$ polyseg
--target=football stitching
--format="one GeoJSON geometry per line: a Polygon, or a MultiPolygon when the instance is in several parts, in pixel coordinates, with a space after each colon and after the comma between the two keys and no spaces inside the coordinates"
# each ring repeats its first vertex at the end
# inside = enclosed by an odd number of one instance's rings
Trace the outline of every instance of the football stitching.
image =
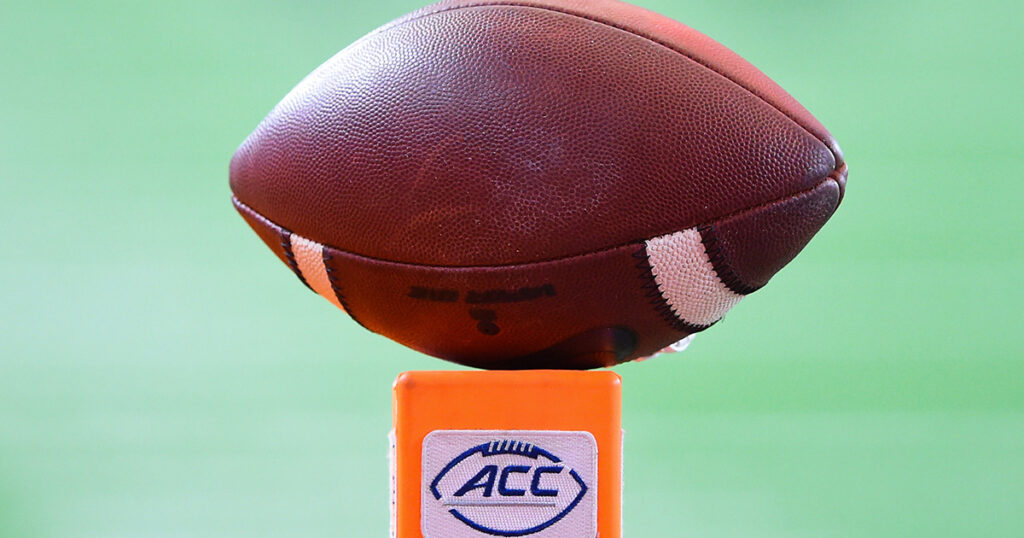
{"type": "Polygon", "coordinates": [[[333,257],[328,247],[322,247],[322,262],[332,290],[341,306],[344,312],[348,314],[351,319],[364,328],[370,331],[354,314],[342,291],[341,286],[335,274],[336,270],[331,267],[330,262],[333,257]]]}
{"type": "Polygon", "coordinates": [[[532,9],[551,12],[578,18],[619,30],[651,42],[666,48],[686,58],[731,82],[738,87],[756,97],[761,101],[787,118],[807,133],[813,139],[821,142],[833,157],[834,163],[834,168],[838,168],[841,162],[838,155],[833,151],[830,143],[818,137],[796,117],[767,100],[767,98],[721,71],[712,65],[694,57],[687,52],[657,38],[626,26],[585,14],[549,6],[531,5],[512,2],[500,2],[498,3],[475,3],[458,6],[452,6],[423,13],[403,20],[401,19],[383,27],[367,36],[375,35],[435,15],[467,9],[486,7],[511,7],[532,9]]]}
{"type": "Polygon", "coordinates": [[[315,291],[302,274],[294,255],[291,242],[291,237],[292,233],[288,230],[276,224],[261,214],[232,196],[232,200],[234,205],[258,221],[264,224],[279,236],[280,244],[288,266],[304,285],[312,291],[315,291]]]}
{"type": "MultiPolygon", "coordinates": [[[[295,257],[291,241],[291,237],[292,233],[283,227],[276,227],[280,230],[281,240],[281,245],[284,251],[289,266],[302,283],[308,288],[315,293],[315,291],[303,275],[295,257]]],[[[266,219],[269,223],[269,219],[266,219]]]]}
{"type": "Polygon", "coordinates": [[[713,225],[706,225],[696,227],[709,260],[719,280],[730,290],[739,295],[748,295],[763,287],[746,285],[738,275],[726,261],[724,253],[713,225]]]}
{"type": "MultiPolygon", "coordinates": [[[[434,268],[456,270],[485,269],[528,266],[567,261],[589,256],[600,255],[608,252],[633,246],[653,238],[700,226],[713,226],[718,223],[747,213],[759,211],[809,194],[828,182],[839,183],[833,177],[829,176],[822,181],[808,189],[761,204],[741,209],[717,218],[709,223],[684,226],[677,229],[655,234],[649,237],[591,251],[558,258],[551,258],[519,263],[481,265],[448,265],[426,264],[391,260],[370,256],[349,251],[328,245],[324,246],[342,254],[376,262],[420,268],[434,268]]],[[[269,223],[274,224],[271,220],[257,213],[233,195],[231,200],[238,205],[260,216],[269,223]]]]}
{"type": "Polygon", "coordinates": [[[290,237],[291,233],[286,231],[281,227],[272,222],[261,214],[239,201],[236,197],[232,196],[233,205],[235,205],[238,210],[243,212],[250,217],[261,223],[278,236],[279,244],[282,249],[286,264],[307,287],[312,290],[312,287],[306,282],[299,269],[291,247],[290,237]]]}
{"type": "MultiPolygon", "coordinates": [[[[642,281],[641,290],[659,317],[676,330],[687,335],[702,331],[716,324],[719,320],[707,325],[697,325],[680,318],[670,305],[661,287],[657,282],[645,242],[633,243],[558,259],[522,264],[513,264],[497,266],[465,266],[459,267],[422,265],[378,259],[326,246],[322,249],[322,260],[331,288],[345,312],[358,324],[369,330],[354,314],[342,290],[336,271],[330,264],[333,257],[332,251],[341,255],[364,259],[372,262],[411,267],[456,270],[465,270],[522,266],[549,263],[558,263],[588,256],[598,255],[632,246],[637,246],[632,255],[637,261],[635,267],[638,271],[638,278],[642,281]]],[[[697,226],[703,245],[717,277],[728,289],[740,295],[747,295],[761,288],[744,285],[725,260],[712,225],[697,226]]],[[[268,225],[281,231],[282,244],[290,265],[303,284],[311,288],[298,269],[291,246],[290,238],[292,234],[246,205],[233,196],[234,203],[268,225]]],[[[746,210],[752,211],[804,195],[814,189],[746,210]]],[[[725,220],[737,214],[733,214],[718,220],[725,220]]],[[[826,180],[836,181],[831,177],[826,180]]],[[[825,183],[821,182],[815,189],[825,183]]]]}

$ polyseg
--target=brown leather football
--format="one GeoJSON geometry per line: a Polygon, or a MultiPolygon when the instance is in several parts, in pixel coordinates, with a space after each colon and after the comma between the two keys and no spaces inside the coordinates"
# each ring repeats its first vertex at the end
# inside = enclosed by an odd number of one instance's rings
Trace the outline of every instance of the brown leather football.
{"type": "Polygon", "coordinates": [[[840,149],[829,132],[794,99],[754,67],[715,41],[669,18],[614,0],[451,0],[427,7],[382,27],[348,47],[308,76],[266,117],[235,154],[230,171],[235,206],[268,246],[307,286],[347,312],[359,324],[416,350],[480,368],[594,368],[645,357],[717,322],[742,297],[760,288],[801,250],[839,206],[848,173],[840,149]]]}

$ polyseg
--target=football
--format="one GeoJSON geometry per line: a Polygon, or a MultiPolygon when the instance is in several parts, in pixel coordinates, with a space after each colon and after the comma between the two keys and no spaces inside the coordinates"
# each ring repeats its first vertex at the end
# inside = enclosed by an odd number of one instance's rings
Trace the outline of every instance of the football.
{"type": "Polygon", "coordinates": [[[414,349],[464,365],[492,369],[604,367],[650,355],[716,323],[745,296],[759,289],[800,251],[837,209],[845,190],[847,167],[835,139],[811,114],[764,74],[719,43],[669,18],[614,0],[449,0],[417,11],[374,31],[331,58],[292,90],[241,145],[230,164],[230,182],[235,207],[278,258],[308,287],[347,313],[356,323],[414,349]]]}

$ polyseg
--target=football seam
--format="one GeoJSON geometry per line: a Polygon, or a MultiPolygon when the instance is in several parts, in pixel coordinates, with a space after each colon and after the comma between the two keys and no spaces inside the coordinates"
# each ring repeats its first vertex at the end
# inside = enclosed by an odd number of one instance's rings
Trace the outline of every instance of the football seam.
{"type": "Polygon", "coordinates": [[[350,318],[365,329],[373,331],[360,321],[360,320],[353,312],[342,290],[339,280],[335,275],[336,271],[329,263],[333,257],[328,247],[322,247],[322,255],[321,259],[330,285],[333,293],[341,305],[344,312],[348,314],[350,318]]]}
{"type": "Polygon", "coordinates": [[[739,295],[749,295],[763,286],[752,286],[744,283],[732,267],[725,259],[725,254],[722,248],[714,225],[703,225],[697,227],[697,231],[701,238],[705,251],[718,279],[731,291],[739,295]]]}
{"type": "Polygon", "coordinates": [[[306,287],[315,292],[302,273],[295,258],[291,240],[292,232],[284,227],[275,224],[269,219],[250,208],[249,209],[255,214],[267,222],[277,227],[281,238],[281,246],[284,252],[288,265],[298,278],[306,287]]]}
{"type": "MultiPolygon", "coordinates": [[[[525,262],[500,264],[460,265],[445,265],[398,261],[353,252],[326,244],[322,245],[342,254],[380,263],[418,268],[432,268],[454,270],[493,269],[557,263],[601,254],[642,244],[651,238],[658,237],[683,230],[705,226],[713,226],[723,221],[752,212],[757,212],[808,194],[830,181],[838,183],[836,179],[829,175],[812,187],[799,192],[775,199],[765,203],[741,209],[717,218],[708,223],[685,226],[667,232],[657,233],[650,237],[637,240],[633,240],[620,244],[558,258],[550,258],[525,262]]],[[[262,217],[268,222],[283,230],[284,228],[232,195],[233,202],[250,211],[262,217]]],[[[301,234],[295,234],[300,237],[307,238],[301,234]]]]}
{"type": "Polygon", "coordinates": [[[666,48],[686,58],[731,82],[781,114],[799,127],[813,139],[823,144],[833,157],[835,170],[839,168],[841,159],[833,150],[829,142],[820,138],[798,119],[793,115],[772,103],[765,97],[707,62],[701,60],[669,43],[635,29],[593,16],[555,7],[524,4],[513,2],[502,2],[500,3],[476,3],[457,6],[452,6],[427,12],[405,19],[400,19],[379,29],[366,37],[389,31],[395,28],[439,14],[469,9],[485,7],[511,7],[533,9],[566,15],[606,26],[646,40],[666,48]]]}
{"type": "MultiPolygon", "coordinates": [[[[232,196],[233,202],[247,213],[265,224],[279,236],[282,249],[286,260],[286,264],[305,287],[319,295],[302,273],[295,256],[291,239],[293,235],[306,240],[302,235],[297,234],[275,223],[248,205],[243,203],[237,197],[232,196]]],[[[343,311],[351,317],[360,326],[366,327],[353,313],[337,279],[334,274],[335,270],[327,263],[331,258],[327,247],[322,247],[322,254],[321,258],[331,289],[341,306],[343,311]]]]}

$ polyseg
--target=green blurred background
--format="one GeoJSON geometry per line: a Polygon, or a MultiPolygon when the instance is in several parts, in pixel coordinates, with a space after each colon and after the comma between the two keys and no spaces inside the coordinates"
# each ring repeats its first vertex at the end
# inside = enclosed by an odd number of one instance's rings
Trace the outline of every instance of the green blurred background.
{"type": "MultiPolygon", "coordinates": [[[[422,4],[412,0],[361,2],[186,2],[1,2],[0,10],[0,537],[376,537],[387,535],[386,435],[390,424],[390,384],[399,371],[448,367],[363,330],[296,282],[244,224],[228,203],[227,164],[236,146],[302,76],[367,31],[422,4]]],[[[737,537],[1024,536],[1024,349],[1021,280],[1024,275],[1023,138],[1024,10],[1013,1],[793,2],[643,0],[642,4],[691,25],[735,49],[789,90],[839,137],[853,170],[844,206],[799,258],[683,354],[616,368],[625,380],[626,466],[625,536],[737,537]]]]}

